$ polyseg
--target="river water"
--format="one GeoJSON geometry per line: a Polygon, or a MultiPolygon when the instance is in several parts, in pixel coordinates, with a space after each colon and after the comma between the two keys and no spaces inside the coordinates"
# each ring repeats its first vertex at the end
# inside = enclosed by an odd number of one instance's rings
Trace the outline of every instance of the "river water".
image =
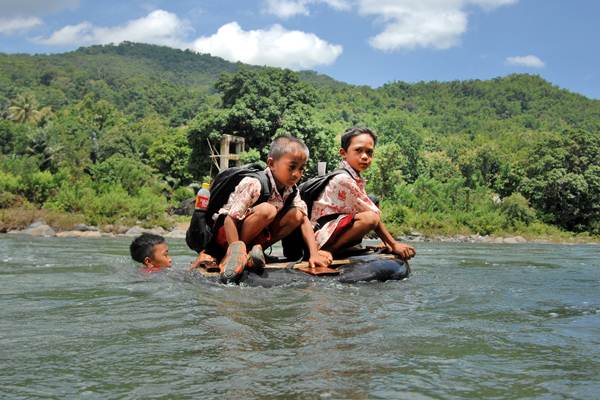
{"type": "Polygon", "coordinates": [[[418,254],[412,263],[413,275],[406,281],[347,285],[323,281],[266,289],[213,284],[192,279],[184,271],[194,257],[182,240],[169,240],[175,267],[166,273],[141,275],[128,255],[129,239],[66,239],[0,235],[0,399],[58,398],[89,399],[144,398],[261,399],[523,399],[600,399],[600,246],[416,243],[418,254]]]}

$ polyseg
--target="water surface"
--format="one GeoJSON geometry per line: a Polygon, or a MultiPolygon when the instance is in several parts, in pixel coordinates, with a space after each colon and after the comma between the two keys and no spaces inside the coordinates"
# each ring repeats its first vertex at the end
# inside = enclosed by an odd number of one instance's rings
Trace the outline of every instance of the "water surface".
{"type": "Polygon", "coordinates": [[[391,399],[525,398],[556,399],[587,399],[600,397],[600,246],[416,243],[418,255],[412,263],[413,275],[406,281],[345,285],[324,281],[269,289],[219,285],[193,280],[184,271],[194,257],[182,240],[169,240],[175,268],[163,274],[141,275],[128,255],[129,239],[66,239],[0,235],[0,398],[106,398],[391,399]]]}

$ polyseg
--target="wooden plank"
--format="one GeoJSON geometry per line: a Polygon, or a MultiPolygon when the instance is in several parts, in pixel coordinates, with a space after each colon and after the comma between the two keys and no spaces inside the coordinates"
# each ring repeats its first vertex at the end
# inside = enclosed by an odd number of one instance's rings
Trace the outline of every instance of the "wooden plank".
{"type": "MultiPolygon", "coordinates": [[[[345,265],[351,264],[353,261],[350,259],[337,259],[332,261],[331,267],[339,267],[345,265]]],[[[276,269],[281,269],[290,268],[288,263],[283,262],[281,263],[270,263],[265,266],[265,268],[276,269]]],[[[299,262],[293,265],[291,268],[298,269],[303,269],[309,267],[309,263],[306,261],[302,261],[304,262],[299,262]]],[[[390,254],[380,254],[376,256],[381,259],[393,259],[398,258],[394,255],[390,254]]]]}

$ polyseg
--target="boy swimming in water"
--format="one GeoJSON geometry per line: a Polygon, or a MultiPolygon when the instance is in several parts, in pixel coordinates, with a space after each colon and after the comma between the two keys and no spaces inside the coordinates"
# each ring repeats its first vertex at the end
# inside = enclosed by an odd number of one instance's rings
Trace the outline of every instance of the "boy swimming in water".
{"type": "Polygon", "coordinates": [[[172,266],[172,260],[169,256],[168,252],[169,252],[168,246],[165,240],[162,236],[148,233],[144,233],[133,240],[130,246],[130,253],[132,258],[145,266],[140,271],[149,273],[156,272],[172,266]]]}

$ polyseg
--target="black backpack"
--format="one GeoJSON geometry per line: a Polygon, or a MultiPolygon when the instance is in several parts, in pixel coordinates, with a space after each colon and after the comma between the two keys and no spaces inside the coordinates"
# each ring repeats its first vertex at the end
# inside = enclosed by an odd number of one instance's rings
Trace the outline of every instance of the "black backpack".
{"type": "Polygon", "coordinates": [[[345,169],[341,168],[333,171],[327,174],[320,176],[315,177],[308,180],[300,185],[299,189],[301,197],[305,202],[307,206],[308,215],[309,219],[311,214],[313,204],[321,194],[329,182],[333,177],[343,173],[348,173],[350,176],[350,172],[345,169]]]}
{"type": "Polygon", "coordinates": [[[212,236],[212,228],[214,224],[213,216],[227,201],[230,195],[242,179],[246,177],[252,177],[258,179],[261,184],[261,194],[257,203],[263,202],[269,199],[271,192],[271,184],[263,168],[257,164],[250,164],[239,167],[228,168],[218,173],[211,184],[209,204],[206,210],[194,210],[189,227],[186,233],[186,242],[189,248],[199,253],[205,248],[212,236]]]}
{"type": "MultiPolygon", "coordinates": [[[[194,210],[190,224],[186,234],[186,242],[189,248],[197,252],[203,251],[212,237],[212,229],[214,225],[213,217],[227,202],[231,193],[232,193],[243,178],[250,177],[258,179],[261,185],[261,194],[255,205],[265,202],[270,198],[272,190],[270,181],[263,167],[259,164],[248,164],[240,167],[234,167],[226,169],[218,173],[211,185],[209,203],[206,210],[194,210]]],[[[286,200],[286,206],[290,203],[295,195],[294,191],[286,200]]]]}

